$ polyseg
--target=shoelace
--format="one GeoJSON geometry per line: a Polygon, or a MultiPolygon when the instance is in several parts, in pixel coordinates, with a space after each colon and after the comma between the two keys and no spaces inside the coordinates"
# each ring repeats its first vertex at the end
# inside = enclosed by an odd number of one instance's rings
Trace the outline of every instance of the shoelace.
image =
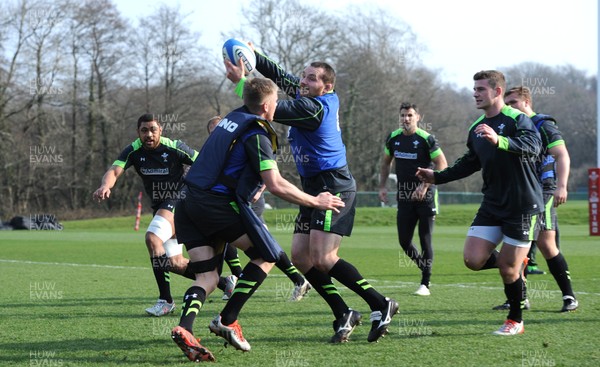
{"type": "Polygon", "coordinates": [[[502,330],[503,332],[507,332],[509,331],[517,325],[517,324],[515,321],[511,320],[507,320],[504,324],[502,330]]]}
{"type": "Polygon", "coordinates": [[[229,327],[233,329],[241,341],[245,341],[245,339],[243,336],[241,327],[237,321],[234,322],[234,323],[228,326],[229,327]]]}

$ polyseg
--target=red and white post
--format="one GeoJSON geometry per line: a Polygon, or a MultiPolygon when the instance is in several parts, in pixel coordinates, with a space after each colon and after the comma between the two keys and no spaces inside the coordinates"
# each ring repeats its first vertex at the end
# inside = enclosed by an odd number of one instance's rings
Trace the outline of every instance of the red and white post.
{"type": "Polygon", "coordinates": [[[589,208],[589,220],[590,236],[600,236],[600,217],[599,213],[600,201],[600,168],[590,168],[588,171],[588,188],[589,192],[588,196],[589,208]]]}
{"type": "Polygon", "coordinates": [[[137,206],[136,213],[135,225],[134,230],[137,231],[139,230],[140,221],[141,217],[142,205],[142,193],[140,190],[138,197],[138,202],[137,206]]]}

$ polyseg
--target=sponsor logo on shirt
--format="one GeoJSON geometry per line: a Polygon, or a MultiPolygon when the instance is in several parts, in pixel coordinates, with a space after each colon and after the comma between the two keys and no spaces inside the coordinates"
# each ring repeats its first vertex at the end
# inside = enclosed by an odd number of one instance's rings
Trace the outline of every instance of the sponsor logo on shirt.
{"type": "Polygon", "coordinates": [[[140,172],[145,175],[169,175],[169,168],[140,168],[140,172]]]}
{"type": "Polygon", "coordinates": [[[417,153],[412,153],[396,151],[394,153],[394,157],[400,159],[407,159],[416,160],[417,158],[417,153]]]}

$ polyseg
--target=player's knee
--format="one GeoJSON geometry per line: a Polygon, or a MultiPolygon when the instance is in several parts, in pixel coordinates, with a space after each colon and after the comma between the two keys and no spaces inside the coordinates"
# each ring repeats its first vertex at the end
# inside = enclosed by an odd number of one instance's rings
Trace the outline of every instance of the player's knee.
{"type": "Polygon", "coordinates": [[[301,256],[297,257],[292,257],[291,262],[293,263],[295,267],[303,273],[305,273],[309,271],[312,266],[312,263],[306,258],[301,256]]]}
{"type": "Polygon", "coordinates": [[[499,272],[505,284],[510,284],[515,282],[520,276],[520,269],[517,269],[513,267],[507,266],[499,265],[499,272]]]}
{"type": "Polygon", "coordinates": [[[484,263],[485,262],[479,261],[477,261],[477,259],[470,257],[465,256],[463,260],[464,260],[464,262],[465,266],[471,270],[478,271],[483,267],[484,263]]]}
{"type": "Polygon", "coordinates": [[[164,249],[163,244],[159,237],[158,237],[154,234],[150,232],[146,232],[145,238],[145,242],[148,250],[151,255],[154,256],[159,256],[163,254],[164,253],[164,249]]]}
{"type": "Polygon", "coordinates": [[[173,235],[173,231],[171,223],[169,220],[159,215],[155,215],[150,223],[146,232],[146,244],[149,250],[154,252],[158,251],[160,252],[164,252],[163,248],[163,244],[170,240],[173,235]]]}
{"type": "Polygon", "coordinates": [[[189,260],[185,258],[181,255],[177,255],[169,258],[171,263],[172,270],[178,274],[183,274],[187,268],[189,260]]]}
{"type": "Polygon", "coordinates": [[[321,272],[326,273],[328,273],[335,264],[335,261],[329,257],[325,257],[321,256],[318,257],[314,256],[316,257],[312,257],[311,261],[314,267],[321,272]]]}

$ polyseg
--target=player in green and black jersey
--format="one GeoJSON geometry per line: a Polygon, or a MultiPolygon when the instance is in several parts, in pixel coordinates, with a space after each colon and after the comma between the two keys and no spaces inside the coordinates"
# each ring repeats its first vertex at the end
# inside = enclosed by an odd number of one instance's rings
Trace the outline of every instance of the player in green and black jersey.
{"type": "Polygon", "coordinates": [[[431,294],[429,289],[433,259],[432,235],[435,216],[438,212],[437,190],[435,186],[420,181],[415,175],[418,167],[427,167],[441,170],[447,167],[446,159],[434,136],[419,127],[420,116],[417,105],[404,102],[400,107],[400,118],[401,128],[392,132],[387,139],[380,174],[379,198],[383,203],[387,202],[387,193],[386,182],[390,172],[390,167],[394,162],[397,181],[397,225],[399,242],[405,253],[418,267],[422,273],[420,285],[414,295],[427,296],[431,294]],[[417,223],[421,249],[421,254],[412,243],[413,236],[417,223]]]}
{"type": "Polygon", "coordinates": [[[558,246],[558,222],[556,208],[567,201],[567,184],[570,168],[570,157],[564,140],[554,118],[548,115],[536,114],[533,110],[532,98],[528,88],[520,86],[509,89],[504,96],[506,104],[518,109],[530,117],[540,132],[543,147],[542,152],[537,162],[539,179],[542,185],[545,207],[540,219],[540,231],[536,241],[539,248],[547,263],[549,269],[562,292],[563,302],[562,312],[574,311],[579,306],[572,289],[568,265],[558,246]]]}
{"type": "Polygon", "coordinates": [[[425,182],[441,184],[466,177],[477,171],[482,170],[483,186],[483,201],[469,229],[464,248],[464,262],[469,269],[476,270],[498,267],[504,284],[504,288],[510,307],[507,319],[501,328],[493,333],[497,335],[514,335],[523,333],[522,306],[524,302],[525,283],[521,276],[521,269],[532,241],[538,216],[543,211],[543,200],[541,188],[537,178],[536,161],[542,148],[540,135],[529,117],[517,110],[504,104],[503,94],[506,87],[504,75],[494,70],[477,72],[474,76],[474,97],[477,108],[485,113],[470,126],[466,153],[451,166],[442,171],[419,168],[416,175],[425,182]],[[501,242],[502,246],[499,253],[494,250],[501,242]]]}
{"type": "Polygon", "coordinates": [[[152,114],[145,114],[138,118],[137,127],[138,138],[124,149],[116,160],[103,176],[101,185],[92,195],[99,201],[109,198],[111,191],[117,180],[128,167],[133,167],[141,178],[143,182],[146,194],[151,198],[153,213],[153,218],[146,232],[145,239],[159,291],[159,298],[155,305],[146,309],[147,313],[156,316],[161,316],[174,311],[175,305],[170,290],[170,270],[176,273],[194,279],[193,273],[186,272],[188,261],[182,254],[182,245],[178,243],[175,234],[173,215],[175,204],[178,200],[182,199],[180,190],[182,186],[185,167],[191,165],[199,153],[179,140],[172,140],[162,136],[162,127],[152,114]]]}

